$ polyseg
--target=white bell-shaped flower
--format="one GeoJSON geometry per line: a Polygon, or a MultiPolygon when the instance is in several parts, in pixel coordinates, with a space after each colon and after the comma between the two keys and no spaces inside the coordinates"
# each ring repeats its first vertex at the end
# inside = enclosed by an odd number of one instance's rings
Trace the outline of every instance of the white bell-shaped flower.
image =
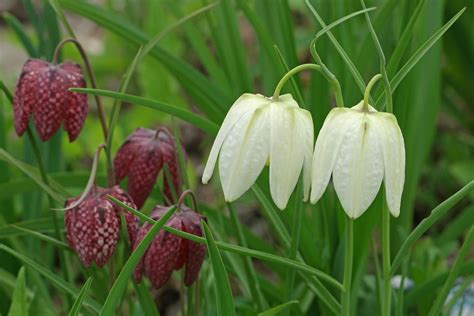
{"type": "Polygon", "coordinates": [[[320,199],[326,188],[332,173],[334,187],[344,210],[350,218],[356,218],[363,214],[375,199],[383,179],[385,184],[385,193],[388,209],[397,218],[400,212],[400,207],[405,175],[405,150],[403,136],[395,116],[389,113],[379,112],[369,105],[366,112],[363,108],[363,100],[353,108],[333,108],[324,122],[316,142],[313,159],[311,199],[311,203],[315,203],[320,199]]]}
{"type": "Polygon", "coordinates": [[[201,181],[206,184],[211,177],[218,157],[219,157],[219,172],[225,200],[229,202],[234,201],[246,192],[256,180],[267,162],[269,164],[270,172],[270,187],[271,195],[278,208],[284,209],[298,181],[300,173],[303,167],[304,199],[308,199],[309,193],[311,170],[311,158],[314,138],[312,118],[308,111],[301,109],[290,94],[281,95],[277,100],[260,95],[244,94],[234,102],[219,131],[211,150],[201,181]]]}

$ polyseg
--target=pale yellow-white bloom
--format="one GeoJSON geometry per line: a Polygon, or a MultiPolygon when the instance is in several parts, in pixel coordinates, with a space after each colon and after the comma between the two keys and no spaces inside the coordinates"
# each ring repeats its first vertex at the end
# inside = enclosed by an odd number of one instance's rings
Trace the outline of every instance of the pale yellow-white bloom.
{"type": "Polygon", "coordinates": [[[403,137],[395,116],[389,113],[379,112],[369,105],[367,111],[363,110],[363,101],[351,108],[335,108],[330,112],[325,121],[316,141],[313,159],[312,174],[311,203],[315,203],[320,199],[326,188],[332,174],[334,187],[342,206],[349,217],[356,218],[366,211],[375,198],[383,180],[385,184],[385,194],[388,208],[394,217],[399,217],[401,200],[405,176],[405,150],[403,137]]]}
{"type": "Polygon", "coordinates": [[[212,176],[217,159],[219,158],[219,171],[220,179],[226,201],[230,202],[235,200],[245,193],[254,183],[267,162],[270,169],[270,189],[272,198],[278,208],[284,209],[297,183],[303,168],[304,200],[308,199],[309,193],[311,170],[311,158],[314,139],[312,117],[308,111],[301,109],[290,94],[281,95],[276,101],[259,94],[244,94],[235,101],[224,120],[213,145],[201,180],[205,185],[212,176]]]}

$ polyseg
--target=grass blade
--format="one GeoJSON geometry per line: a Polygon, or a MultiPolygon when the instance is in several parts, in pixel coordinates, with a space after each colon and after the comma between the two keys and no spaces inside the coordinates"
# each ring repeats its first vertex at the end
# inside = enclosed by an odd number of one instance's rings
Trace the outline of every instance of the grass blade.
{"type": "Polygon", "coordinates": [[[401,247],[393,261],[390,272],[391,275],[394,275],[400,265],[407,254],[412,245],[435,223],[450,211],[452,207],[456,204],[467,195],[469,194],[472,189],[474,189],[474,182],[473,180],[461,189],[444,201],[434,209],[429,216],[421,221],[418,225],[410,234],[401,247]]]}
{"type": "Polygon", "coordinates": [[[8,315],[9,316],[28,316],[28,310],[27,297],[25,279],[25,271],[24,267],[20,267],[16,281],[15,288],[13,292],[12,301],[8,315]]]}
{"type": "MultiPolygon", "coordinates": [[[[35,261],[14,250],[3,244],[0,244],[0,249],[5,251],[17,258],[24,263],[29,266],[50,281],[51,283],[62,291],[69,294],[75,298],[79,295],[79,290],[65,281],[54,273],[40,265],[35,261]]],[[[101,306],[98,302],[94,300],[89,297],[85,297],[84,304],[89,307],[95,312],[99,312],[101,306]]]]}
{"type": "MultiPolygon", "coordinates": [[[[280,264],[287,267],[291,267],[299,271],[324,280],[338,289],[342,291],[342,285],[336,280],[327,274],[319,270],[300,262],[264,252],[227,243],[220,242],[216,242],[217,246],[220,250],[228,251],[246,256],[248,256],[270,262],[280,264]]],[[[205,238],[196,236],[164,225],[164,230],[171,233],[198,243],[204,243],[206,242],[205,238]]],[[[126,209],[141,219],[152,224],[156,222],[146,215],[136,210],[121,202],[113,197],[109,196],[109,199],[115,203],[126,209]]]]}
{"type": "Polygon", "coordinates": [[[131,95],[112,91],[98,89],[78,88],[71,88],[70,91],[78,92],[107,97],[143,106],[162,112],[170,114],[191,124],[212,135],[216,135],[220,126],[202,117],[187,110],[162,102],[156,101],[149,99],[131,95]]]}
{"type": "MultiPolygon", "coordinates": [[[[390,82],[392,88],[392,92],[394,92],[398,86],[405,77],[419,61],[430,49],[449,29],[459,18],[464,12],[466,8],[463,8],[445,24],[437,31],[426,41],[421,45],[418,49],[409,59],[395,75],[390,82]]],[[[379,105],[381,104],[381,99],[385,93],[383,93],[376,99],[376,104],[379,105]]]]}
{"type": "Polygon", "coordinates": [[[218,311],[218,315],[227,316],[236,315],[234,303],[232,293],[229,282],[228,276],[226,271],[220,254],[215,241],[205,221],[202,221],[202,225],[208,246],[208,250],[214,274],[216,287],[217,299],[218,311]]]}
{"type": "Polygon", "coordinates": [[[13,228],[20,231],[26,233],[24,234],[30,235],[38,239],[46,242],[60,248],[60,249],[67,250],[71,250],[68,246],[68,245],[63,242],[51,237],[39,232],[13,225],[9,225],[13,228]]]}
{"type": "Polygon", "coordinates": [[[445,282],[432,307],[430,311],[429,315],[439,315],[440,311],[457,276],[459,275],[462,262],[465,256],[469,253],[471,249],[471,245],[474,241],[474,226],[471,226],[466,238],[461,248],[458,253],[454,263],[445,282]]]}
{"type": "Polygon", "coordinates": [[[293,304],[298,304],[299,302],[295,300],[293,300],[276,306],[268,310],[258,314],[258,316],[272,316],[277,315],[284,310],[288,308],[293,304]]]}
{"type": "Polygon", "coordinates": [[[71,316],[77,316],[79,313],[84,300],[87,295],[87,293],[92,283],[93,279],[92,277],[89,277],[81,289],[81,290],[74,303],[68,315],[71,316]]]}
{"type": "Polygon", "coordinates": [[[176,206],[169,209],[159,220],[155,222],[138,246],[132,253],[120,272],[111,289],[100,312],[101,315],[113,315],[120,304],[121,300],[131,276],[137,264],[153,240],[155,236],[173,214],[176,210],[176,206]]]}
{"type": "Polygon", "coordinates": [[[6,11],[3,15],[4,20],[7,24],[12,30],[15,33],[22,45],[25,49],[30,57],[38,57],[38,54],[30,39],[27,34],[19,20],[14,16],[7,12],[6,11]]]}

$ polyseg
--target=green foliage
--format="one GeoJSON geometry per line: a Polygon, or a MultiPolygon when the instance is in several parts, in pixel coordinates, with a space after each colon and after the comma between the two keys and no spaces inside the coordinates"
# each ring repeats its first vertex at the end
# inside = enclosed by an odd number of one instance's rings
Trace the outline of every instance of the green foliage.
{"type": "MultiPolygon", "coordinates": [[[[248,92],[270,96],[280,78],[292,67],[314,61],[309,43],[317,36],[316,52],[340,84],[344,105],[350,107],[361,100],[368,79],[381,72],[384,82],[375,87],[371,104],[380,110],[393,110],[403,134],[406,148],[406,177],[400,218],[391,220],[391,276],[402,274],[416,283],[410,291],[393,291],[392,311],[399,315],[448,313],[455,301],[444,303],[456,277],[465,276],[462,290],[474,272],[474,262],[466,253],[472,243],[474,185],[473,88],[474,14],[466,0],[443,1],[409,0],[305,0],[226,0],[216,1],[182,0],[106,1],[98,5],[86,0],[21,0],[16,10],[2,12],[2,46],[8,49],[0,65],[0,315],[109,314],[120,313],[156,315],[170,302],[160,302],[148,283],[136,284],[130,279],[136,264],[159,229],[208,245],[208,253],[197,283],[184,290],[173,283],[183,281],[177,272],[168,285],[179,293],[183,315],[232,315],[340,315],[344,264],[344,214],[331,185],[316,206],[297,201],[295,193],[286,212],[279,211],[270,199],[267,167],[247,195],[229,205],[224,200],[216,178],[205,188],[198,181],[210,147],[228,110],[239,95],[248,92]],[[158,187],[141,211],[129,210],[154,226],[132,254],[126,239],[120,239],[111,265],[84,269],[64,239],[63,212],[50,210],[62,206],[66,198],[80,196],[86,186],[94,148],[105,142],[111,157],[130,132],[138,127],[168,125],[181,142],[180,165],[186,188],[197,192],[200,212],[208,218],[203,238],[165,226],[174,209],[155,223],[147,214],[151,206],[163,201],[158,187]],[[71,89],[78,93],[101,97],[112,132],[103,140],[96,109],[91,101],[88,119],[79,139],[71,145],[62,131],[51,140],[38,146],[45,168],[38,167],[32,138],[15,136],[11,106],[15,85],[25,56],[50,60],[60,39],[75,35],[89,56],[98,83],[97,88],[71,89]],[[51,211],[57,218],[59,237],[56,233],[51,211]]],[[[379,312],[381,303],[380,232],[384,196],[380,193],[368,211],[354,223],[351,315],[379,312]]],[[[292,77],[282,90],[292,93],[300,105],[312,113],[316,137],[326,115],[335,103],[334,84],[317,72],[292,77]]],[[[96,183],[106,186],[106,170],[111,167],[111,159],[98,162],[96,183]]],[[[78,53],[66,46],[59,57],[81,63],[78,53]]]]}

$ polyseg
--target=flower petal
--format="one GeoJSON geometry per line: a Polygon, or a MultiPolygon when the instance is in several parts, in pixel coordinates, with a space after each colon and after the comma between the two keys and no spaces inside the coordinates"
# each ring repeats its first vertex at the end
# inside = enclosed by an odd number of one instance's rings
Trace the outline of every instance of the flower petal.
{"type": "Polygon", "coordinates": [[[223,188],[225,199],[230,202],[238,198],[248,190],[255,181],[264,167],[268,157],[269,131],[269,126],[268,122],[269,118],[268,111],[268,107],[263,107],[256,110],[245,113],[228,134],[222,146],[219,161],[219,170],[221,182],[223,188]]]}
{"type": "Polygon", "coordinates": [[[303,172],[304,198],[303,196],[304,201],[308,201],[311,182],[312,157],[313,153],[314,137],[313,120],[310,112],[305,110],[299,109],[298,110],[294,109],[295,113],[297,117],[297,122],[296,126],[298,130],[299,139],[302,140],[301,146],[302,145],[301,149],[304,154],[303,172]]]}
{"type": "Polygon", "coordinates": [[[376,126],[372,123],[367,114],[355,112],[352,116],[353,121],[346,133],[337,157],[336,164],[333,173],[334,184],[336,192],[343,207],[348,216],[352,218],[357,218],[368,208],[375,198],[380,187],[383,177],[383,164],[382,151],[376,126]]]}
{"type": "Polygon", "coordinates": [[[304,128],[298,125],[302,124],[297,109],[278,102],[270,104],[271,108],[270,115],[271,119],[270,136],[270,190],[273,199],[278,208],[282,210],[286,208],[289,198],[295,187],[302,169],[306,153],[304,149],[307,141],[304,128]]]}
{"type": "Polygon", "coordinates": [[[351,120],[355,119],[353,114],[358,113],[346,108],[333,108],[330,112],[325,120],[317,138],[314,150],[314,154],[312,164],[312,170],[311,199],[311,203],[316,203],[321,197],[325,191],[328,184],[338,156],[341,145],[347,132],[351,125],[351,120]]]}
{"type": "Polygon", "coordinates": [[[241,119],[245,114],[252,113],[261,105],[270,102],[264,96],[251,94],[242,94],[234,103],[227,114],[220,128],[211,150],[203,173],[202,180],[203,184],[207,184],[213,173],[216,161],[217,161],[218,155],[224,141],[231,130],[241,119]]]}
{"type": "Polygon", "coordinates": [[[403,135],[402,134],[396,118],[393,114],[387,113],[378,113],[375,115],[371,115],[372,120],[377,128],[377,132],[380,136],[380,140],[383,154],[384,170],[385,193],[388,207],[393,216],[398,217],[400,212],[400,208],[405,176],[405,151],[403,135]]]}

